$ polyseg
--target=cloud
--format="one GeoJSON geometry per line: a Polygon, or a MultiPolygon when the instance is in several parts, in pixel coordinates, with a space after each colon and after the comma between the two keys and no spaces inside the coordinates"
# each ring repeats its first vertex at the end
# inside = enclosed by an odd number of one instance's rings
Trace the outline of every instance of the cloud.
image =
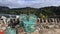
{"type": "Polygon", "coordinates": [[[0,0],[0,6],[7,6],[11,8],[17,8],[28,7],[32,7],[37,8],[49,6],[60,6],[59,2],[60,4],[60,0],[0,0]]]}

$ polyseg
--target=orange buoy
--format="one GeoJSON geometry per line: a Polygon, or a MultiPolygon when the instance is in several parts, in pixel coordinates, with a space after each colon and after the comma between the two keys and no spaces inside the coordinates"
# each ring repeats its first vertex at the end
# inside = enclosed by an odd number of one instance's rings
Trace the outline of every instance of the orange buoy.
{"type": "Polygon", "coordinates": [[[0,31],[0,34],[4,34],[6,32],[4,31],[0,31]]]}

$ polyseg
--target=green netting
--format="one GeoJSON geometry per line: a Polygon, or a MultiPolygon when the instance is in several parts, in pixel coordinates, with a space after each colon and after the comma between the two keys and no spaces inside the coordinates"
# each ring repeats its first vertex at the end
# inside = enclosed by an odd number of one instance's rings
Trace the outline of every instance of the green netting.
{"type": "Polygon", "coordinates": [[[21,14],[19,18],[20,22],[19,25],[20,23],[20,27],[24,27],[24,25],[23,21],[27,21],[27,15],[25,14],[21,14]]]}
{"type": "Polygon", "coordinates": [[[5,32],[5,34],[16,34],[16,29],[12,28],[7,28],[5,32]]]}
{"type": "Polygon", "coordinates": [[[23,24],[25,28],[26,32],[33,32],[37,29],[36,28],[37,16],[33,15],[34,14],[30,14],[28,15],[24,14],[19,16],[21,17],[18,19],[22,20],[23,24]]]}
{"type": "Polygon", "coordinates": [[[29,21],[36,22],[37,20],[37,16],[36,16],[32,14],[30,14],[29,17],[29,21]]]}
{"type": "Polygon", "coordinates": [[[19,18],[20,21],[26,21],[27,19],[27,15],[25,14],[21,14],[19,18]]]}
{"type": "Polygon", "coordinates": [[[33,32],[36,30],[36,23],[34,23],[30,21],[26,22],[28,21],[24,22],[24,25],[26,32],[30,32],[28,33],[33,32]]]}

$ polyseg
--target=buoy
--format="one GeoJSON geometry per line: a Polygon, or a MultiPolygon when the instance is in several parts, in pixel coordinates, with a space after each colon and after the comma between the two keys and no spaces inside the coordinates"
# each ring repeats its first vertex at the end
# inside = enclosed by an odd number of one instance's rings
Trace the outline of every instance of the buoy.
{"type": "Polygon", "coordinates": [[[0,33],[0,34],[4,34],[6,32],[1,30],[0,33]]]}

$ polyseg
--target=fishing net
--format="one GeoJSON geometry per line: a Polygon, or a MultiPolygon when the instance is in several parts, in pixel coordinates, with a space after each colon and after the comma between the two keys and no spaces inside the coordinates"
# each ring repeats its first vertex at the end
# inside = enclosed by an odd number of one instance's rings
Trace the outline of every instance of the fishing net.
{"type": "Polygon", "coordinates": [[[21,14],[19,18],[20,21],[26,21],[27,19],[27,15],[25,14],[21,14]]]}
{"type": "Polygon", "coordinates": [[[21,14],[19,19],[22,20],[24,27],[27,33],[28,32],[33,32],[37,29],[36,28],[37,16],[36,16],[32,14],[27,15],[25,14],[21,14]]]}
{"type": "Polygon", "coordinates": [[[5,32],[5,34],[16,34],[16,29],[12,28],[7,28],[5,32]]]}

